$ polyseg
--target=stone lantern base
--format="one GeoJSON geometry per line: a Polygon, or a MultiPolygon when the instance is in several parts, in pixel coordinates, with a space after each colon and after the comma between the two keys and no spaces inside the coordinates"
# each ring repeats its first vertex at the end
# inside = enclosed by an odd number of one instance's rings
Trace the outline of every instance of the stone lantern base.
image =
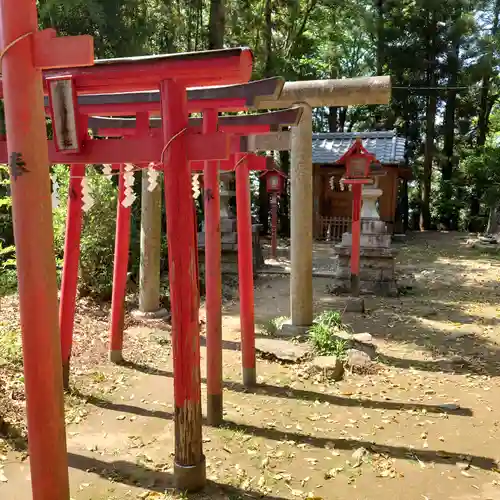
{"type": "MultiPolygon", "coordinates": [[[[232,218],[221,218],[221,265],[222,273],[228,273],[233,274],[238,272],[238,248],[236,224],[236,219],[232,218]]],[[[263,253],[260,241],[260,225],[253,223],[252,231],[253,269],[255,273],[264,263],[263,253]]],[[[205,232],[202,231],[198,233],[198,240],[199,262],[200,266],[204,267],[205,239],[205,232]]]]}
{"type": "MultiPolygon", "coordinates": [[[[379,220],[371,219],[362,219],[362,224],[360,242],[360,285],[361,293],[389,296],[397,296],[397,289],[395,277],[395,258],[398,250],[391,248],[391,237],[387,232],[385,223],[379,220]]],[[[337,266],[332,290],[337,293],[350,293],[350,262],[352,237],[351,233],[344,233],[341,243],[335,246],[337,266]]]]}

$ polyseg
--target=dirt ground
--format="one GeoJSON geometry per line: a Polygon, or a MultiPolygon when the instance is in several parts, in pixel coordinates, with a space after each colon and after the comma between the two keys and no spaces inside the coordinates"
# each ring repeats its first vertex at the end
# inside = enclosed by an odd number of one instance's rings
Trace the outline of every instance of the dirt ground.
{"type": "MultiPolygon", "coordinates": [[[[371,332],[378,349],[378,373],[367,375],[349,375],[343,382],[331,383],[303,377],[301,366],[258,360],[259,387],[250,393],[241,385],[238,301],[227,302],[224,312],[224,334],[225,424],[223,428],[204,427],[204,449],[210,483],[205,493],[189,497],[195,499],[225,499],[266,498],[273,500],[313,497],[325,499],[378,500],[389,498],[405,500],[500,500],[499,446],[500,376],[500,259],[465,248],[465,234],[424,233],[413,236],[399,245],[398,272],[415,278],[415,286],[397,299],[368,297],[366,315],[344,314],[344,320],[356,332],[371,332]]],[[[68,446],[73,500],[171,499],[188,497],[172,492],[173,435],[172,412],[172,374],[168,324],[138,324],[128,319],[125,356],[129,361],[124,367],[109,366],[105,358],[108,310],[81,303],[77,323],[77,346],[74,359],[73,394],[67,398],[68,446]]],[[[0,499],[29,500],[29,460],[21,448],[20,441],[4,441],[0,451],[0,499]]],[[[289,314],[289,277],[271,275],[258,277],[255,294],[256,322],[263,326],[273,318],[289,314]]],[[[326,292],[331,278],[314,277],[315,311],[339,308],[339,299],[326,292]]],[[[22,407],[21,382],[13,376],[7,379],[4,372],[3,397],[22,407]]],[[[315,251],[315,270],[331,269],[331,246],[318,244],[315,251]]],[[[14,299],[0,299],[2,322],[14,316],[16,304],[14,299]]],[[[12,427],[22,428],[22,422],[13,421],[12,427]]]]}

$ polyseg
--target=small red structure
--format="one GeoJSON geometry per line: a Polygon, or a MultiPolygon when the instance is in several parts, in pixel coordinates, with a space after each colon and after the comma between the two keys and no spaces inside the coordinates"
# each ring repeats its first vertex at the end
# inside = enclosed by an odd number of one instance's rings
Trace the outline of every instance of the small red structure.
{"type": "Polygon", "coordinates": [[[267,192],[271,195],[271,255],[273,259],[277,259],[277,229],[278,195],[283,192],[285,187],[286,175],[278,169],[273,168],[263,173],[262,176],[265,176],[267,192]]]}
{"type": "Polygon", "coordinates": [[[54,30],[38,30],[36,2],[32,0],[0,2],[0,41],[2,49],[1,67],[4,93],[4,105],[7,136],[8,161],[10,168],[14,231],[16,250],[21,325],[23,345],[24,373],[32,492],[34,500],[68,500],[69,493],[61,369],[60,364],[61,350],[58,332],[56,266],[54,257],[51,198],[41,73],[42,69],[88,65],[93,65],[93,39],[89,36],[56,38],[54,30]]]}
{"type": "Polygon", "coordinates": [[[361,140],[358,138],[351,147],[337,162],[346,164],[346,173],[342,182],[352,186],[353,199],[352,212],[351,274],[351,294],[359,297],[360,289],[359,271],[360,267],[360,243],[361,223],[360,219],[362,186],[364,184],[371,184],[373,181],[370,177],[372,163],[377,162],[376,157],[367,151],[362,144],[361,140]]]}
{"type": "MultiPolygon", "coordinates": [[[[69,495],[63,409],[60,342],[58,338],[56,273],[53,246],[50,187],[43,96],[55,79],[59,81],[50,91],[56,131],[56,141],[51,143],[51,157],[58,156],[57,162],[75,164],[84,163],[97,153],[102,154],[100,163],[145,163],[133,152],[145,149],[161,160],[164,171],[172,305],[175,417],[175,446],[174,481],[180,490],[195,490],[205,485],[205,461],[202,451],[198,298],[195,271],[196,256],[191,191],[191,175],[187,161],[228,158],[230,143],[224,134],[194,138],[199,144],[193,148],[188,131],[187,87],[242,83],[251,77],[252,55],[249,49],[232,49],[200,53],[100,61],[94,67],[92,38],[88,36],[56,39],[54,30],[38,31],[36,4],[33,0],[20,0],[16,2],[2,2],[0,9],[0,36],[3,47],[2,82],[6,121],[8,157],[10,166],[18,272],[33,500],[67,500],[69,495]],[[86,141],[90,148],[79,147],[86,140],[79,130],[78,102],[73,92],[76,87],[80,94],[150,90],[154,88],[160,89],[160,107],[163,121],[162,134],[153,141],[140,137],[125,146],[121,141],[86,141]],[[40,69],[55,68],[45,73],[42,81],[40,69]],[[57,111],[58,105],[65,109],[66,115],[57,111]],[[78,66],[82,69],[66,69],[78,66]]],[[[79,236],[81,221],[81,198],[72,206],[77,194],[70,196],[70,212],[74,215],[68,223],[68,234],[79,236]]],[[[74,304],[68,303],[60,317],[69,317],[74,304]]],[[[70,273],[66,278],[67,287],[72,288],[76,277],[70,273]]],[[[63,343],[68,354],[67,338],[63,343]]]]}

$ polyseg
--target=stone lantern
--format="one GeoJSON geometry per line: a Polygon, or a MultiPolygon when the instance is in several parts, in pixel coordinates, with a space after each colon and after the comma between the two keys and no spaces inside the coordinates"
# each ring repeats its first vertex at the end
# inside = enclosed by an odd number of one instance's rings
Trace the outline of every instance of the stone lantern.
{"type": "Polygon", "coordinates": [[[351,233],[344,233],[340,244],[335,247],[337,262],[334,290],[341,292],[350,291],[353,295],[357,295],[361,292],[375,293],[385,295],[394,295],[397,291],[394,275],[395,259],[396,251],[391,248],[391,237],[387,232],[386,224],[380,218],[376,203],[383,192],[378,185],[378,180],[380,176],[385,174],[375,156],[369,153],[363,146],[359,138],[351,147],[337,162],[346,164],[346,174],[342,182],[349,185],[353,193],[353,213],[351,233]]]}

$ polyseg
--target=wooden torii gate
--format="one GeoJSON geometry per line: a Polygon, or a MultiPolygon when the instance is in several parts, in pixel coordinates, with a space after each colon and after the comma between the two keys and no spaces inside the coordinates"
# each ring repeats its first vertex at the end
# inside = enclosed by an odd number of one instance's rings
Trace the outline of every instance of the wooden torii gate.
{"type": "Polygon", "coordinates": [[[340,107],[356,105],[385,104],[389,102],[391,91],[390,77],[385,76],[350,78],[351,79],[286,82],[279,99],[262,100],[259,104],[260,109],[273,109],[286,108],[294,104],[303,106],[304,110],[300,124],[292,129],[289,138],[286,134],[276,135],[274,139],[270,137],[256,138],[255,147],[266,150],[281,149],[289,147],[291,151],[290,181],[291,185],[291,242],[290,321],[283,325],[283,332],[288,332],[292,335],[306,332],[313,322],[312,260],[313,236],[313,180],[312,157],[312,108],[328,106],[340,107]]]}
{"type": "MultiPolygon", "coordinates": [[[[212,163],[218,178],[218,170],[236,170],[237,197],[238,249],[242,366],[243,380],[245,386],[250,387],[256,385],[255,334],[252,260],[251,214],[249,178],[248,169],[265,170],[266,157],[256,157],[247,151],[248,139],[241,133],[267,134],[284,126],[293,126],[299,122],[303,110],[299,106],[290,109],[260,114],[249,115],[227,116],[218,118],[218,131],[232,135],[231,150],[233,158],[229,161],[209,162],[191,162],[191,170],[204,171],[205,176],[212,174],[206,165],[212,163]]],[[[206,247],[212,246],[212,254],[205,259],[206,275],[207,353],[207,419],[211,425],[221,425],[223,418],[222,395],[222,334],[221,271],[220,267],[221,252],[219,203],[213,203],[219,196],[219,186],[217,180],[209,191],[205,181],[205,191],[206,247]]],[[[97,136],[108,137],[139,136],[144,125],[136,118],[90,117],[89,125],[97,136]]],[[[193,118],[189,119],[189,128],[194,131],[202,126],[206,133],[206,120],[210,113],[204,113],[203,119],[193,118]]],[[[123,317],[124,286],[123,290],[117,298],[113,292],[113,311],[119,311],[118,316],[123,317]]],[[[162,126],[162,120],[151,118],[149,122],[149,135],[159,132],[158,127],[162,126]]],[[[159,242],[160,235],[152,231],[149,224],[149,231],[144,237],[144,243],[149,246],[148,236],[159,242]]],[[[123,243],[122,256],[128,254],[127,232],[123,232],[125,239],[123,243]]],[[[124,210],[119,206],[118,219],[124,210]]],[[[115,251],[115,266],[119,260],[115,251]]],[[[156,231],[160,234],[160,226],[156,225],[156,231]]],[[[161,216],[159,211],[154,216],[161,216]]],[[[120,239],[117,232],[117,243],[120,239]]],[[[121,345],[117,346],[121,353],[121,345]]]]}
{"type": "MultiPolygon", "coordinates": [[[[290,297],[290,321],[283,325],[283,330],[293,335],[307,331],[313,319],[312,265],[313,217],[312,126],[312,107],[333,106],[340,107],[353,105],[388,104],[391,93],[390,77],[383,76],[332,80],[326,80],[287,82],[280,92],[276,92],[273,97],[258,96],[252,106],[261,109],[281,109],[297,104],[304,107],[301,123],[296,127],[292,127],[291,132],[277,133],[273,136],[263,136],[255,139],[255,143],[249,142],[249,151],[291,150],[291,167],[290,171],[291,193],[291,266],[290,297]]],[[[146,98],[151,105],[157,98],[153,92],[146,98]]],[[[159,292],[153,291],[152,294],[155,298],[159,292]]],[[[245,85],[239,86],[242,93],[245,85]]]]}

